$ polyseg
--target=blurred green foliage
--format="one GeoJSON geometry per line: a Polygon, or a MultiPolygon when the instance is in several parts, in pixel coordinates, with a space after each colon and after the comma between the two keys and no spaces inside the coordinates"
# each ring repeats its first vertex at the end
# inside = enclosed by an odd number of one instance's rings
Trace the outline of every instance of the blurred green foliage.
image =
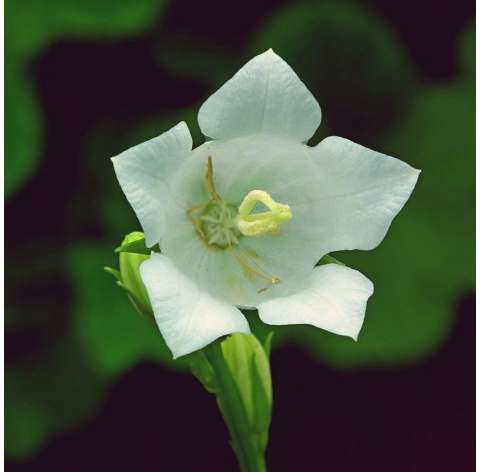
{"type": "MultiPolygon", "coordinates": [[[[5,3],[5,63],[6,69],[5,86],[5,194],[11,197],[36,170],[41,153],[43,125],[41,114],[32,83],[31,70],[34,59],[50,44],[59,39],[85,39],[112,40],[142,32],[151,27],[158,18],[164,6],[164,2],[157,0],[128,0],[124,2],[88,0],[57,0],[46,3],[33,0],[18,1],[10,0],[5,3]]],[[[33,359],[7,367],[5,434],[7,455],[18,458],[27,456],[40,446],[51,435],[81,421],[89,415],[105,392],[106,378],[95,374],[86,354],[76,338],[82,336],[70,329],[55,342],[33,359]]],[[[14,307],[8,307],[7,326],[20,324],[14,317],[20,317],[22,323],[29,323],[14,307]]],[[[38,315],[30,310],[34,323],[38,323],[38,315]]],[[[73,286],[80,290],[81,280],[73,286]]],[[[126,351],[133,357],[133,349],[126,351]]],[[[88,307],[86,313],[92,313],[88,307]]]]}
{"type": "Polygon", "coordinates": [[[106,379],[96,375],[84,354],[82,347],[75,339],[76,334],[70,330],[40,354],[17,366],[6,368],[5,401],[6,405],[5,416],[5,447],[8,456],[18,458],[25,457],[40,446],[47,438],[83,421],[98,407],[106,392],[106,379]]]}
{"type": "Polygon", "coordinates": [[[36,0],[9,1],[5,2],[6,78],[6,96],[5,111],[7,118],[6,133],[5,188],[7,196],[11,194],[34,172],[40,155],[42,142],[41,138],[42,126],[39,108],[34,94],[30,76],[32,62],[39,53],[55,40],[64,39],[83,39],[112,40],[144,31],[153,25],[164,6],[164,0],[126,0],[119,2],[112,0],[51,0],[47,3],[36,0]]]}
{"type": "MultiPolygon", "coordinates": [[[[254,54],[271,47],[288,61],[317,97],[325,114],[320,129],[313,139],[314,144],[333,130],[360,143],[402,159],[423,170],[413,197],[393,224],[384,242],[375,251],[338,253],[335,257],[366,274],[375,284],[375,294],[369,302],[366,321],[358,343],[305,326],[275,328],[274,345],[295,341],[321,360],[343,368],[409,363],[433,352],[450,332],[456,300],[474,285],[474,26],[460,38],[460,74],[453,82],[430,84],[422,81],[392,31],[360,3],[302,3],[281,8],[260,27],[245,50],[234,56],[222,45],[195,44],[177,36],[164,37],[155,47],[158,62],[175,76],[197,79],[213,91],[254,54]]],[[[105,265],[119,267],[113,249],[125,234],[140,228],[117,183],[108,158],[185,120],[192,132],[196,146],[203,141],[195,118],[200,103],[192,103],[189,107],[148,117],[127,130],[117,122],[102,120],[88,138],[76,196],[72,204],[71,224],[74,229],[78,221],[95,221],[102,229],[102,241],[70,241],[67,251],[40,251],[39,240],[32,244],[30,258],[15,255],[19,273],[10,275],[7,289],[18,293],[26,286],[59,271],[72,288],[73,306],[43,301],[32,308],[10,295],[6,331],[31,324],[35,330],[44,325],[50,334],[37,352],[6,367],[6,452],[11,457],[22,458],[37,450],[50,436],[86,420],[99,405],[110,383],[141,360],[152,360],[184,370],[187,362],[172,362],[168,350],[153,325],[135,313],[123,292],[101,268],[105,265]],[[52,315],[63,309],[62,329],[52,330],[59,320],[52,315]],[[31,259],[45,269],[41,274],[29,266],[31,259]]],[[[57,38],[110,40],[145,32],[157,21],[165,3],[153,0],[49,2],[48,10],[42,1],[6,2],[6,148],[5,171],[7,195],[13,195],[38,168],[44,127],[29,71],[33,61],[57,38]]],[[[270,329],[250,313],[249,320],[262,339],[270,329]]]]}
{"type": "Polygon", "coordinates": [[[5,191],[7,195],[12,194],[14,190],[22,184],[34,170],[42,141],[42,124],[39,116],[40,112],[34,93],[31,79],[16,70],[16,64],[9,65],[10,59],[7,54],[6,63],[6,73],[5,114],[8,118],[5,122],[5,167],[5,191]]]}
{"type": "Polygon", "coordinates": [[[179,77],[192,78],[208,83],[213,89],[220,87],[232,73],[236,70],[238,63],[226,48],[221,45],[213,44],[200,45],[194,49],[191,42],[180,36],[175,36],[166,41],[159,42],[157,46],[157,55],[160,62],[179,77]]]}

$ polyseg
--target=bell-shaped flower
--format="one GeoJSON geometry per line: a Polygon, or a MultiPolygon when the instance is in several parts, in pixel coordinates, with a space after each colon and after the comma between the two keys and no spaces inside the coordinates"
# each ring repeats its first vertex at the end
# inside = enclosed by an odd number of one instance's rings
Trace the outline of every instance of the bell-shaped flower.
{"type": "Polygon", "coordinates": [[[320,105],[286,62],[270,50],[253,58],[201,106],[197,120],[208,141],[194,150],[187,125],[183,122],[157,137],[132,148],[113,158],[116,175],[143,228],[148,248],[158,244],[162,253],[154,252],[139,268],[160,330],[175,357],[198,350],[221,336],[236,332],[249,333],[249,324],[240,309],[257,309],[262,320],[270,324],[308,324],[356,339],[363,323],[367,300],[373,292],[373,284],[358,271],[336,264],[316,265],[321,258],[332,251],[375,248],[383,239],[393,219],[408,200],[420,172],[400,160],[382,154],[340,137],[328,137],[313,148],[305,144],[319,126],[321,119],[320,105]]]}

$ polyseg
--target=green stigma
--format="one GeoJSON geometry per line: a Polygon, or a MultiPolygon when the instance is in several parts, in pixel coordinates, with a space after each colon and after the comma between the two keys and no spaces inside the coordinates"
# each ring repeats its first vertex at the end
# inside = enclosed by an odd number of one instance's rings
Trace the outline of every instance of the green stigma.
{"type": "Polygon", "coordinates": [[[245,197],[239,207],[238,213],[237,226],[241,234],[248,236],[258,236],[275,233],[279,232],[282,224],[288,221],[292,218],[292,212],[289,206],[285,204],[275,202],[267,192],[260,190],[251,190],[245,197]],[[262,203],[269,210],[261,212],[252,213],[257,203],[262,203]]]}

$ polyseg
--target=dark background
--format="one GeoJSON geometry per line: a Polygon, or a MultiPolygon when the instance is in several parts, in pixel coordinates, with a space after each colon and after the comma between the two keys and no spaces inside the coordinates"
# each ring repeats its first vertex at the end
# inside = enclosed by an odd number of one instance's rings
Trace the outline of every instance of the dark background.
{"type": "Polygon", "coordinates": [[[388,241],[371,254],[346,254],[344,261],[368,274],[381,294],[368,308],[365,336],[356,346],[316,330],[278,329],[272,361],[275,406],[267,459],[270,470],[464,471],[474,469],[474,200],[474,112],[474,47],[471,43],[475,5],[473,1],[441,2],[432,1],[304,2],[304,14],[294,2],[151,2],[130,2],[123,17],[117,2],[25,2],[6,1],[6,339],[6,437],[7,471],[114,470],[236,470],[235,458],[227,443],[228,436],[214,402],[193,377],[181,372],[186,366],[172,364],[159,337],[139,319],[101,269],[104,264],[116,265],[112,250],[125,233],[139,228],[115,183],[107,157],[187,119],[197,143],[200,139],[194,120],[199,104],[253,55],[271,46],[294,67],[323,107],[323,129],[314,138],[336,133],[401,158],[424,170],[418,187],[388,241]]]}

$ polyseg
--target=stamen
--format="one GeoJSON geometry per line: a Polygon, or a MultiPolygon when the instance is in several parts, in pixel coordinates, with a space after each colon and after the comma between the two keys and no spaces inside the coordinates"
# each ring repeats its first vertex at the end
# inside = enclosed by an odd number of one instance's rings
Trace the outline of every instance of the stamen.
{"type": "Polygon", "coordinates": [[[214,173],[212,161],[212,157],[208,155],[207,170],[205,177],[206,184],[208,193],[211,199],[212,200],[217,201],[221,200],[221,198],[217,191],[215,187],[214,178],[214,173]]]}
{"type": "Polygon", "coordinates": [[[198,205],[195,205],[192,207],[186,210],[187,215],[193,225],[195,230],[201,239],[205,240],[205,235],[202,229],[200,222],[193,217],[193,213],[199,210],[204,210],[206,206],[206,204],[202,204],[198,205]]]}
{"type": "Polygon", "coordinates": [[[237,260],[241,265],[244,270],[248,276],[253,278],[258,277],[262,279],[267,280],[270,284],[274,285],[279,283],[282,281],[277,277],[273,276],[261,269],[258,264],[254,262],[247,253],[240,250],[232,246],[230,249],[232,253],[237,260]],[[253,265],[258,267],[256,269],[253,265]],[[247,261],[243,258],[246,257],[247,261]]]}

